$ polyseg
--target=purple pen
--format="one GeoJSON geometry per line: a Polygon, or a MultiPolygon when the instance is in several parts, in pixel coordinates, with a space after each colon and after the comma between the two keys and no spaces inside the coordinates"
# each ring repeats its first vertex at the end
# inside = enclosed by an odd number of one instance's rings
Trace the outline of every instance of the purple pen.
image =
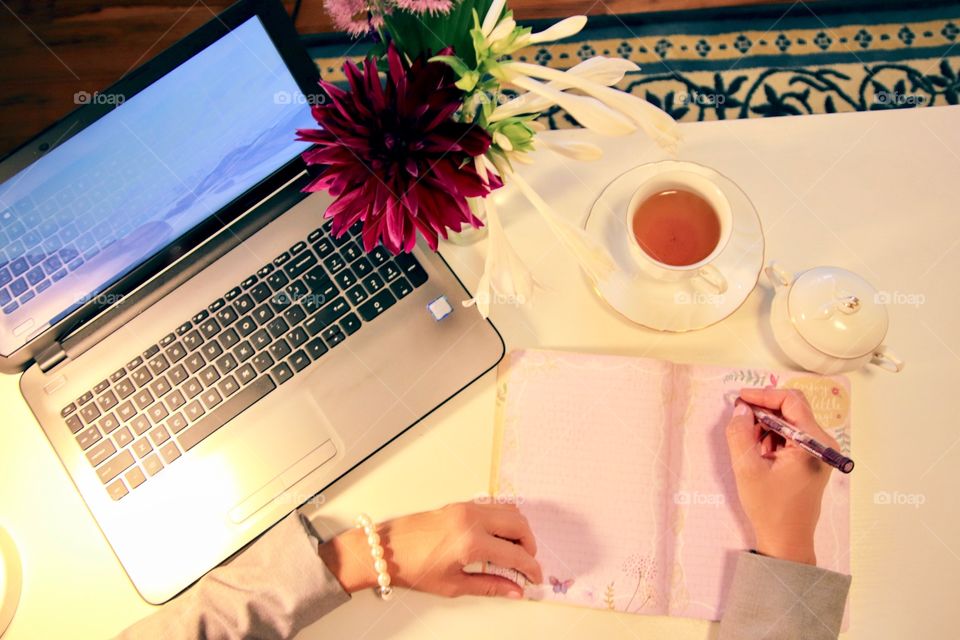
{"type": "Polygon", "coordinates": [[[849,474],[854,469],[854,461],[836,450],[825,445],[806,433],[798,429],[768,410],[745,402],[753,411],[756,418],[764,428],[792,441],[798,446],[814,456],[845,474],[849,474]]]}

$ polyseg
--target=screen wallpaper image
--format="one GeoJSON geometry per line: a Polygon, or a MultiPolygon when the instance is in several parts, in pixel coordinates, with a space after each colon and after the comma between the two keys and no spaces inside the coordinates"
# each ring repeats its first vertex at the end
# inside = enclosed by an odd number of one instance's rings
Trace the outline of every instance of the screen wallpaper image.
{"type": "Polygon", "coordinates": [[[0,354],[8,356],[72,310],[96,297],[111,284],[283,166],[310,145],[295,141],[296,129],[315,126],[305,99],[258,18],[253,17],[131,98],[111,97],[121,105],[0,185],[0,354]]]}

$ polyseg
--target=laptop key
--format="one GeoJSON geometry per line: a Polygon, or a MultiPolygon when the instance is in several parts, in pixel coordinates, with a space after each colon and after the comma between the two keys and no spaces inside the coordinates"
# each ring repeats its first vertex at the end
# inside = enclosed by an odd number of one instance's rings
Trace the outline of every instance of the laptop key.
{"type": "Polygon", "coordinates": [[[302,327],[296,327],[289,332],[288,332],[285,338],[292,348],[296,348],[300,346],[308,339],[308,335],[302,327]]]}
{"type": "Polygon", "coordinates": [[[134,467],[127,472],[124,476],[124,478],[132,490],[140,486],[146,479],[143,471],[138,467],[134,467]]]}
{"type": "Polygon", "coordinates": [[[156,453],[152,453],[143,459],[143,465],[145,470],[151,477],[154,476],[163,469],[163,465],[156,453]]]}
{"type": "Polygon", "coordinates": [[[272,262],[275,266],[279,267],[283,265],[289,261],[291,257],[289,252],[283,252],[275,258],[272,262]]]}
{"type": "Polygon", "coordinates": [[[235,300],[234,307],[239,315],[245,314],[252,310],[255,306],[255,303],[249,294],[244,294],[235,300]]]}
{"type": "Polygon", "coordinates": [[[120,426],[120,423],[114,415],[111,413],[106,415],[97,423],[102,433],[106,434],[110,434],[120,426]]]}
{"type": "Polygon", "coordinates": [[[92,391],[87,391],[82,395],[78,398],[76,402],[78,406],[82,406],[89,402],[93,399],[93,395],[92,391]]]}
{"type": "Polygon", "coordinates": [[[379,268],[379,272],[385,282],[389,283],[397,279],[401,274],[399,267],[395,262],[387,262],[379,268]]]}
{"type": "Polygon", "coordinates": [[[397,256],[394,260],[409,280],[414,288],[417,288],[427,281],[428,277],[426,272],[415,258],[410,254],[403,253],[397,256]]]}
{"type": "Polygon", "coordinates": [[[135,463],[134,459],[129,450],[124,450],[97,468],[97,473],[102,482],[106,485],[135,463]]]}
{"type": "Polygon", "coordinates": [[[166,394],[172,387],[166,376],[161,376],[152,382],[149,387],[153,393],[154,397],[159,398],[166,394]]]}
{"type": "Polygon", "coordinates": [[[182,324],[176,329],[175,334],[182,336],[193,327],[192,322],[188,320],[182,324]]]}
{"type": "Polygon", "coordinates": [[[239,368],[235,374],[240,384],[244,385],[253,380],[256,376],[256,372],[252,365],[246,364],[239,368]]]}
{"type": "Polygon", "coordinates": [[[142,460],[146,456],[153,450],[153,448],[148,438],[140,438],[134,442],[132,449],[138,458],[142,460]]]}
{"type": "Polygon", "coordinates": [[[365,289],[372,295],[384,288],[384,282],[378,273],[373,273],[368,276],[362,281],[365,289]]]}
{"type": "Polygon", "coordinates": [[[200,351],[208,362],[209,362],[218,357],[223,353],[223,349],[218,342],[214,341],[204,345],[200,351]]]}
{"type": "Polygon", "coordinates": [[[151,425],[146,415],[141,414],[137,416],[131,421],[129,425],[137,436],[141,436],[148,431],[151,425]]]}
{"type": "Polygon", "coordinates": [[[166,356],[167,356],[171,363],[177,363],[187,355],[187,349],[179,342],[172,345],[164,351],[166,356]]]}
{"type": "Polygon", "coordinates": [[[148,365],[153,373],[157,375],[165,371],[170,365],[164,354],[157,354],[148,361],[148,365]]]}
{"type": "Polygon", "coordinates": [[[357,283],[357,277],[349,267],[344,269],[335,275],[334,279],[338,287],[342,290],[346,289],[357,283]]]}
{"type": "Polygon", "coordinates": [[[358,317],[354,313],[350,313],[341,320],[340,327],[345,331],[347,335],[351,335],[357,331],[360,327],[361,323],[358,317]]]}
{"type": "Polygon", "coordinates": [[[207,308],[210,313],[215,313],[225,306],[225,301],[223,298],[219,298],[212,302],[207,308]]]}
{"type": "Polygon", "coordinates": [[[94,394],[99,394],[106,390],[109,386],[109,381],[105,379],[98,383],[97,383],[93,389],[94,394]]]}
{"type": "Polygon", "coordinates": [[[133,436],[127,427],[120,428],[113,435],[114,440],[118,448],[123,448],[130,444],[133,440],[133,436]]]}
{"type": "Polygon", "coordinates": [[[107,486],[108,493],[112,499],[116,501],[121,499],[126,496],[129,492],[122,479],[117,479],[116,481],[107,486]]]}
{"type": "Polygon", "coordinates": [[[126,399],[137,389],[134,385],[127,377],[117,382],[114,388],[121,399],[126,399]]]}
{"type": "Polygon", "coordinates": [[[373,266],[369,259],[364,256],[363,255],[350,264],[355,274],[361,278],[369,274],[373,271],[373,266]]]}
{"type": "Polygon", "coordinates": [[[186,369],[182,364],[178,364],[167,373],[167,376],[172,384],[176,386],[185,380],[188,376],[186,369]]]}
{"type": "Polygon", "coordinates": [[[190,354],[184,362],[185,367],[190,374],[197,373],[195,372],[204,366],[205,361],[200,352],[197,352],[190,354]]]}
{"type": "Polygon", "coordinates": [[[328,348],[321,338],[317,337],[306,344],[306,349],[308,353],[313,360],[316,360],[328,351],[328,348]]]}
{"type": "Polygon", "coordinates": [[[102,436],[96,426],[91,426],[86,429],[79,432],[76,437],[78,443],[84,451],[94,444],[102,439],[102,436]]]}
{"type": "Polygon", "coordinates": [[[142,366],[131,373],[131,378],[138,388],[142,388],[152,380],[153,376],[147,366],[142,366]]]}
{"type": "Polygon", "coordinates": [[[188,351],[192,351],[198,347],[204,342],[198,330],[192,330],[184,336],[181,341],[188,351]]]}
{"type": "Polygon", "coordinates": [[[159,352],[159,348],[157,345],[153,345],[143,352],[143,357],[147,359],[151,358],[159,352]]]}
{"type": "Polygon", "coordinates": [[[276,366],[271,370],[271,374],[278,385],[283,384],[293,376],[293,372],[288,364],[283,362],[276,366]]]}
{"type": "Polygon", "coordinates": [[[108,390],[97,398],[97,403],[102,411],[108,411],[117,405],[118,400],[114,392],[108,390]]]}
{"type": "Polygon", "coordinates": [[[333,252],[335,248],[331,238],[323,238],[311,246],[321,259],[325,258],[333,252]]]}
{"type": "Polygon", "coordinates": [[[261,327],[262,326],[271,320],[275,315],[273,309],[268,305],[262,305],[253,311],[253,317],[261,327]]]}
{"type": "Polygon", "coordinates": [[[276,317],[268,323],[266,327],[268,331],[274,339],[278,338],[284,334],[285,332],[289,330],[289,326],[285,320],[281,317],[276,317]]]}
{"type": "Polygon", "coordinates": [[[203,383],[205,387],[209,387],[216,383],[220,378],[220,374],[214,365],[210,365],[200,372],[199,378],[203,383]]]}
{"type": "Polygon", "coordinates": [[[346,291],[346,296],[351,302],[355,306],[364,302],[369,297],[363,286],[358,284],[346,291]]]}
{"type": "Polygon", "coordinates": [[[306,247],[307,245],[305,241],[299,241],[293,245],[290,249],[290,254],[295,256],[302,252],[306,247]]]}
{"type": "Polygon", "coordinates": [[[306,252],[300,254],[283,268],[289,278],[296,278],[307,270],[318,263],[316,256],[311,252],[306,252]]]}
{"type": "Polygon", "coordinates": [[[197,420],[206,412],[199,400],[194,400],[185,406],[183,412],[187,419],[192,422],[197,420]]]}
{"type": "Polygon", "coordinates": [[[274,360],[267,351],[262,351],[253,358],[252,363],[259,373],[262,373],[274,364],[274,360]]]}
{"type": "Polygon", "coordinates": [[[115,383],[124,377],[126,373],[125,369],[121,368],[112,373],[109,377],[109,380],[113,383],[115,383]]]}
{"type": "Polygon", "coordinates": [[[180,390],[174,390],[164,398],[167,406],[171,412],[176,411],[186,403],[186,399],[185,398],[180,390]]]}
{"type": "Polygon", "coordinates": [[[80,409],[80,414],[86,424],[90,424],[94,421],[99,418],[101,414],[99,409],[95,403],[91,402],[80,409]]]}
{"type": "Polygon", "coordinates": [[[168,465],[180,457],[181,453],[177,445],[174,441],[170,441],[160,448],[159,450],[162,460],[168,465]]]}
{"type": "Polygon", "coordinates": [[[241,337],[245,337],[254,331],[257,327],[256,323],[250,316],[246,316],[237,323],[236,328],[241,337]]]}
{"type": "Polygon", "coordinates": [[[147,414],[155,425],[159,424],[167,417],[169,412],[161,402],[157,402],[147,410],[147,414]]]}
{"type": "Polygon", "coordinates": [[[188,451],[242,412],[250,406],[264,397],[271,391],[277,387],[271,377],[265,376],[255,380],[225,402],[215,411],[211,412],[179,435],[176,439],[183,451],[188,451]]]}
{"type": "Polygon", "coordinates": [[[233,323],[238,318],[238,314],[232,306],[226,306],[217,313],[217,318],[222,327],[227,327],[233,323]]]}
{"type": "Polygon", "coordinates": [[[252,357],[255,352],[254,348],[249,341],[245,340],[233,349],[232,353],[239,362],[243,362],[252,357]]]}
{"type": "Polygon", "coordinates": [[[150,432],[149,436],[155,447],[158,446],[167,441],[170,437],[169,433],[164,426],[159,425],[150,432]]]}
{"type": "Polygon", "coordinates": [[[394,282],[390,284],[390,289],[396,297],[398,299],[402,299],[411,293],[413,289],[409,282],[405,278],[401,277],[394,282]]]}
{"type": "Polygon", "coordinates": [[[350,306],[343,297],[339,297],[323,308],[308,320],[304,325],[311,336],[315,336],[321,330],[329,326],[338,320],[350,310],[350,306]]]}
{"type": "Polygon", "coordinates": [[[334,347],[345,339],[345,335],[339,326],[333,326],[323,331],[323,332],[321,337],[325,340],[329,347],[334,347]]]}
{"type": "Polygon", "coordinates": [[[311,233],[307,236],[307,240],[310,244],[315,242],[322,237],[323,233],[323,229],[317,228],[310,232],[311,233]]]}
{"type": "Polygon", "coordinates": [[[268,263],[258,270],[256,275],[261,278],[265,278],[270,274],[276,269],[272,263],[268,263]]]}
{"type": "Polygon", "coordinates": [[[214,388],[209,388],[201,396],[201,400],[208,411],[222,402],[222,397],[218,391],[214,388]]]}
{"type": "Polygon", "coordinates": [[[375,266],[379,266],[390,260],[391,254],[381,246],[376,246],[368,255],[375,266]]]}
{"type": "Polygon", "coordinates": [[[241,339],[234,328],[229,328],[219,335],[218,341],[225,350],[230,349],[241,339]]]}
{"type": "Polygon", "coordinates": [[[118,451],[112,441],[108,440],[105,440],[90,449],[86,452],[88,460],[95,467],[118,451]]]}
{"type": "Polygon", "coordinates": [[[217,386],[218,389],[224,397],[229,397],[239,390],[240,385],[234,377],[233,375],[227,375],[217,386]]]}
{"type": "Polygon", "coordinates": [[[125,422],[129,420],[135,415],[137,411],[131,401],[126,401],[118,406],[116,410],[116,414],[120,421],[125,422]]]}
{"type": "Polygon", "coordinates": [[[266,282],[261,282],[255,288],[251,290],[251,294],[256,302],[261,303],[272,295],[273,292],[280,291],[289,281],[285,273],[281,271],[277,271],[269,276],[266,282]]]}
{"type": "Polygon", "coordinates": [[[254,348],[259,351],[268,346],[271,341],[271,337],[269,333],[266,329],[261,329],[252,335],[250,341],[254,348]]]}
{"type": "Polygon", "coordinates": [[[192,378],[184,384],[182,389],[183,391],[189,399],[193,399],[203,390],[203,386],[197,378],[192,378]]]}
{"type": "Polygon", "coordinates": [[[83,424],[81,420],[75,413],[67,418],[66,423],[71,432],[75,434],[79,432],[83,428],[83,424]]]}
{"type": "Polygon", "coordinates": [[[224,295],[225,300],[231,301],[240,295],[241,291],[240,287],[235,287],[230,290],[224,295]]]}
{"type": "Polygon", "coordinates": [[[165,424],[169,431],[174,434],[178,433],[187,427],[187,421],[182,413],[178,412],[170,417],[165,424]]]}
{"type": "Polygon", "coordinates": [[[389,290],[383,290],[365,303],[358,307],[358,311],[363,320],[368,322],[377,317],[397,301],[389,290]]]}
{"type": "Polygon", "coordinates": [[[280,360],[288,355],[292,350],[288,343],[282,338],[281,338],[269,346],[269,352],[275,360],[280,360]]]}
{"type": "Polygon", "coordinates": [[[289,363],[297,373],[301,371],[310,364],[310,358],[304,350],[297,350],[292,354],[288,360],[289,363]]]}
{"type": "Polygon", "coordinates": [[[346,266],[346,262],[344,261],[343,257],[336,253],[330,255],[323,260],[323,263],[329,273],[334,275],[346,266]]]}
{"type": "Polygon", "coordinates": [[[192,317],[192,322],[196,325],[200,323],[206,319],[209,315],[208,311],[204,309],[200,311],[192,317]]]}
{"type": "Polygon", "coordinates": [[[300,305],[294,303],[294,305],[285,310],[283,314],[284,318],[290,326],[294,326],[300,323],[306,318],[306,314],[300,305]]]}
{"type": "Polygon", "coordinates": [[[160,348],[164,348],[168,346],[173,343],[176,338],[175,333],[170,333],[162,337],[158,344],[160,348]]]}
{"type": "Polygon", "coordinates": [[[209,339],[216,335],[222,329],[215,318],[210,318],[200,324],[199,329],[204,338],[209,339]]]}

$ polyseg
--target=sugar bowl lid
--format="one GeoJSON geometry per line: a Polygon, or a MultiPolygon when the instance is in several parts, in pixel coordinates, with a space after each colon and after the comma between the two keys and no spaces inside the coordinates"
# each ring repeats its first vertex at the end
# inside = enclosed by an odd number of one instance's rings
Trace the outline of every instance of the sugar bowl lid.
{"type": "Polygon", "coordinates": [[[787,303],[789,317],[799,333],[812,347],[829,356],[844,359],[858,358],[873,352],[885,338],[889,323],[886,307],[878,300],[877,292],[871,284],[855,273],[837,267],[823,266],[810,269],[798,275],[790,287],[787,303]]]}

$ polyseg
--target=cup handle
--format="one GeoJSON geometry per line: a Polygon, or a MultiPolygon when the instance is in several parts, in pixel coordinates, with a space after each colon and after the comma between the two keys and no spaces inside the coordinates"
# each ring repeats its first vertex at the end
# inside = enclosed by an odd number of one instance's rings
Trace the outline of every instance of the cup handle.
{"type": "Polygon", "coordinates": [[[775,261],[771,261],[764,271],[768,278],[775,287],[784,287],[789,285],[792,279],[775,261]]]}
{"type": "Polygon", "coordinates": [[[904,362],[895,355],[886,345],[881,345],[875,350],[870,362],[881,368],[894,373],[899,373],[904,368],[904,362]]]}
{"type": "Polygon", "coordinates": [[[703,279],[712,287],[716,290],[716,293],[721,294],[725,293],[728,287],[726,278],[722,274],[715,266],[708,264],[697,270],[697,275],[703,279]]]}

